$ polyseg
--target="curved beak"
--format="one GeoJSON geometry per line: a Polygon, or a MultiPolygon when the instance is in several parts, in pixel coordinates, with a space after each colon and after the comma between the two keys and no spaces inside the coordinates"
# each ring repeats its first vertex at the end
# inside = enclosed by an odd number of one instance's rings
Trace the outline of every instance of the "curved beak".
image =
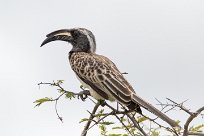
{"type": "Polygon", "coordinates": [[[44,40],[40,47],[41,47],[46,44],[52,41],[54,41],[58,40],[70,42],[73,38],[69,29],[60,29],[62,30],[58,30],[50,33],[51,34],[46,35],[47,38],[44,40]]]}

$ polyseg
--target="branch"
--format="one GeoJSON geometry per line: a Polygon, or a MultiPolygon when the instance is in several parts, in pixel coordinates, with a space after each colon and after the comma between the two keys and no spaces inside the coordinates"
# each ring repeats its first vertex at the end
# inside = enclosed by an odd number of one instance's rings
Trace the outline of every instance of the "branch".
{"type": "Polygon", "coordinates": [[[168,100],[173,103],[175,107],[179,107],[180,109],[184,111],[190,115],[194,115],[193,114],[192,112],[189,112],[191,111],[183,106],[183,105],[187,100],[184,101],[180,103],[180,104],[168,98],[165,98],[168,100]]]}
{"type": "Polygon", "coordinates": [[[63,118],[61,116],[60,117],[57,109],[57,105],[58,99],[56,99],[55,102],[55,111],[57,115],[59,120],[63,123],[63,118]]]}
{"type": "MultiPolygon", "coordinates": [[[[95,122],[92,126],[87,129],[87,131],[96,125],[100,123],[100,121],[104,120],[104,119],[110,115],[114,115],[113,114],[111,111],[109,114],[106,114],[101,118],[97,121],[95,121],[95,122]]],[[[97,116],[91,113],[90,113],[93,117],[93,118],[97,116]]]]}
{"type": "Polygon", "coordinates": [[[125,128],[127,132],[133,136],[135,135],[133,134],[132,134],[128,128],[123,122],[116,114],[115,116],[125,128]]]}
{"type": "MultiPolygon", "coordinates": [[[[35,105],[38,106],[45,102],[50,101],[55,101],[55,111],[59,119],[63,122],[62,117],[60,117],[58,113],[57,106],[58,101],[62,96],[66,95],[66,97],[71,99],[76,97],[79,99],[80,97],[83,102],[87,97],[91,100],[95,103],[95,105],[92,111],[92,113],[89,112],[90,114],[89,118],[85,126],[84,125],[84,130],[82,131],[81,136],[86,136],[89,129],[98,124],[106,118],[112,115],[116,117],[120,122],[126,131],[132,136],[134,136],[134,131],[132,132],[131,130],[122,120],[123,117],[127,116],[129,123],[130,125],[131,123],[131,128],[133,127],[137,128],[142,135],[147,136],[148,136],[137,120],[135,118],[133,112],[137,113],[134,111],[124,109],[126,108],[122,105],[121,105],[124,110],[119,110],[114,108],[108,104],[104,101],[102,104],[100,100],[96,103],[89,97],[87,96],[91,96],[89,90],[85,90],[81,85],[80,89],[84,90],[78,93],[67,91],[60,85],[63,83],[63,80],[57,80],[56,82],[54,81],[51,83],[44,83],[42,82],[37,85],[44,85],[44,84],[53,86],[57,87],[60,94],[57,98],[54,99],[46,97],[35,101],[34,103],[38,103],[35,105]],[[95,122],[94,118],[99,116],[96,112],[100,105],[102,106],[106,106],[112,110],[111,112],[107,113],[102,113],[100,114],[100,118],[96,121],[95,122]],[[90,127],[92,121],[95,123],[90,127]],[[118,116],[122,114],[122,117],[118,116]],[[131,121],[132,123],[129,122],[131,121]]],[[[204,136],[204,133],[200,132],[189,132],[189,126],[192,121],[199,115],[204,116],[201,112],[204,111],[204,106],[200,108],[195,112],[192,112],[188,109],[183,106],[183,105],[186,101],[179,103],[176,102],[168,98],[166,99],[172,103],[169,103],[163,104],[158,100],[157,100],[162,107],[162,112],[165,108],[166,112],[165,110],[164,114],[165,113],[173,109],[178,108],[183,111],[190,115],[188,119],[186,121],[184,125],[183,134],[183,136],[193,135],[198,136],[204,136]],[[166,111],[166,107],[172,106],[169,108],[166,111]]],[[[168,131],[175,135],[180,135],[181,131],[182,130],[175,130],[174,127],[170,128],[162,125],[155,121],[158,117],[157,116],[154,120],[142,114],[143,117],[147,118],[151,122],[153,122],[161,128],[165,128],[168,131]]],[[[139,98],[137,98],[137,102],[138,100],[143,103],[145,102],[139,98]]],[[[160,111],[156,111],[156,113],[160,113],[160,111]]],[[[125,71],[123,74],[127,74],[125,71]]],[[[145,104],[140,106],[144,106],[145,108],[145,104]]],[[[170,119],[170,125],[172,120],[171,121],[170,119]]],[[[169,121],[166,122],[169,124],[169,121]]],[[[153,111],[155,110],[154,108],[153,111]]]]}
{"type": "MultiPolygon", "coordinates": [[[[133,123],[135,128],[137,128],[144,136],[148,136],[144,131],[138,124],[135,119],[136,118],[131,117],[128,113],[124,114],[128,116],[129,119],[130,117],[130,119],[133,123]]],[[[105,102],[104,101],[104,105],[105,105],[115,112],[117,113],[117,110],[105,102]]],[[[125,127],[125,126],[124,125],[124,127],[125,127]]]]}
{"type": "Polygon", "coordinates": [[[91,113],[88,121],[84,128],[84,130],[82,132],[81,136],[86,136],[87,132],[92,121],[94,117],[93,115],[95,114],[97,110],[100,105],[100,102],[97,102],[93,109],[92,113],[91,113]]]}
{"type": "Polygon", "coordinates": [[[198,132],[188,132],[188,135],[191,136],[191,135],[194,136],[204,136],[204,133],[198,132]]]}
{"type": "Polygon", "coordinates": [[[38,83],[39,87],[41,85],[46,85],[55,86],[59,88],[60,89],[56,89],[63,93],[63,95],[66,94],[70,94],[66,96],[70,96],[67,98],[72,98],[73,96],[77,96],[78,100],[80,97],[83,102],[87,97],[88,96],[90,96],[90,92],[87,90],[83,89],[82,85],[80,88],[83,90],[81,91],[78,93],[77,93],[70,91],[66,91],[61,85],[63,82],[63,80],[58,80],[57,82],[53,81],[52,83],[42,83],[44,82],[38,83]]]}
{"type": "MultiPolygon", "coordinates": [[[[55,111],[58,117],[58,119],[62,122],[63,122],[63,118],[59,115],[57,108],[57,104],[59,99],[64,95],[66,95],[66,97],[71,99],[73,97],[77,96],[79,100],[80,97],[83,102],[87,97],[88,95],[89,97],[90,93],[88,90],[84,90],[82,87],[80,88],[84,91],[78,92],[80,93],[75,93],[70,91],[66,91],[61,85],[63,82],[63,80],[58,80],[57,82],[53,81],[52,83],[42,83],[44,82],[38,83],[39,87],[41,85],[46,85],[55,86],[59,88],[60,89],[56,89],[61,93],[57,98],[53,99],[46,100],[49,101],[55,101],[55,111]]],[[[37,101],[34,102],[39,104],[36,105],[39,106],[42,102],[40,103],[37,101]]]]}
{"type": "Polygon", "coordinates": [[[161,128],[163,128],[170,132],[176,134],[174,135],[179,136],[175,129],[174,128],[166,127],[165,126],[160,124],[157,122],[156,121],[157,117],[156,119],[151,119],[153,118],[148,117],[145,115],[143,115],[143,116],[151,121],[157,125],[161,128]]]}
{"type": "MultiPolygon", "coordinates": [[[[204,106],[200,108],[194,113],[189,117],[184,125],[184,129],[183,136],[188,136],[189,132],[188,131],[189,124],[191,123],[193,119],[197,117],[204,109],[204,106]]],[[[203,133],[203,135],[204,135],[204,134],[203,133]]]]}
{"type": "Polygon", "coordinates": [[[136,118],[132,117],[128,114],[126,114],[130,120],[131,120],[134,125],[144,136],[148,136],[145,131],[141,128],[139,124],[135,119],[136,118]]]}

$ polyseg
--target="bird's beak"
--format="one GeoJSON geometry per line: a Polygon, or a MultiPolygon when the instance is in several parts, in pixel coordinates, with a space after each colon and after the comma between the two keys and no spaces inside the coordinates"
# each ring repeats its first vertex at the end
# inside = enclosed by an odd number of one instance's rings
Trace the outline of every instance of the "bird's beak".
{"type": "Polygon", "coordinates": [[[47,38],[44,40],[40,47],[41,47],[46,44],[52,41],[58,40],[70,42],[73,38],[71,34],[69,29],[60,29],[62,30],[58,30],[50,33],[51,34],[46,35],[47,38]]]}

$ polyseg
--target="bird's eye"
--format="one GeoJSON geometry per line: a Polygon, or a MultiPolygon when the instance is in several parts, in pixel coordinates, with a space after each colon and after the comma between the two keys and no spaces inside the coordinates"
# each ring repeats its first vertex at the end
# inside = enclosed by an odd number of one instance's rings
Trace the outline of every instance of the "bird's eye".
{"type": "Polygon", "coordinates": [[[73,37],[78,37],[79,36],[79,32],[75,30],[71,32],[73,37]]]}

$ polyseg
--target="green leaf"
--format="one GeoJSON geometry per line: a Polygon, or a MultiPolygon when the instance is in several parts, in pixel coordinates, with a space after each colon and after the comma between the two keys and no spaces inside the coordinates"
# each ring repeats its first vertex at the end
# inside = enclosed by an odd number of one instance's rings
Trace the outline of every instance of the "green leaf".
{"type": "MultiPolygon", "coordinates": [[[[122,134],[110,134],[107,136],[122,136],[122,134]]],[[[124,136],[124,135],[123,134],[123,136],[124,136]]]]}
{"type": "Polygon", "coordinates": [[[99,112],[101,115],[104,111],[104,109],[101,109],[99,112]]]}
{"type": "Polygon", "coordinates": [[[201,132],[202,130],[200,129],[204,128],[204,124],[200,124],[202,125],[199,125],[195,127],[191,126],[193,127],[190,127],[189,131],[194,132],[201,132]]]}
{"type": "Polygon", "coordinates": [[[99,127],[101,131],[101,136],[107,136],[107,130],[105,125],[100,125],[99,127]]]}
{"type": "Polygon", "coordinates": [[[110,125],[115,123],[113,122],[103,121],[105,122],[100,122],[100,124],[105,125],[110,125]]]}
{"type": "Polygon", "coordinates": [[[99,113],[95,115],[95,117],[99,117],[107,115],[105,114],[99,113]]]}
{"type": "Polygon", "coordinates": [[[122,123],[123,122],[126,122],[128,120],[124,118],[121,118],[122,123]]]}
{"type": "Polygon", "coordinates": [[[151,136],[159,136],[158,128],[155,128],[155,129],[151,131],[151,136]]]}
{"type": "Polygon", "coordinates": [[[38,106],[40,106],[42,103],[50,101],[54,101],[53,100],[52,98],[44,97],[46,98],[42,98],[35,101],[32,103],[36,103],[35,107],[38,106]]]}
{"type": "Polygon", "coordinates": [[[88,118],[85,118],[81,119],[82,120],[78,123],[86,122],[84,121],[89,121],[89,119],[88,118]]]}
{"type": "Polygon", "coordinates": [[[113,127],[112,129],[114,130],[115,129],[123,129],[123,127],[113,127]]]}
{"type": "Polygon", "coordinates": [[[63,80],[57,80],[57,82],[55,83],[61,84],[65,81],[63,80]]]}
{"type": "Polygon", "coordinates": [[[99,127],[102,131],[106,131],[106,127],[104,125],[100,125],[99,127]]]}
{"type": "Polygon", "coordinates": [[[134,133],[136,130],[133,126],[130,130],[131,133],[134,133]]]}
{"type": "Polygon", "coordinates": [[[59,93],[64,93],[66,91],[62,89],[57,89],[59,93]]]}
{"type": "Polygon", "coordinates": [[[71,100],[73,98],[75,98],[75,96],[73,92],[68,92],[65,94],[65,98],[69,98],[71,100]]]}
{"type": "Polygon", "coordinates": [[[148,119],[145,117],[141,117],[138,119],[138,123],[140,123],[148,119]]]}

